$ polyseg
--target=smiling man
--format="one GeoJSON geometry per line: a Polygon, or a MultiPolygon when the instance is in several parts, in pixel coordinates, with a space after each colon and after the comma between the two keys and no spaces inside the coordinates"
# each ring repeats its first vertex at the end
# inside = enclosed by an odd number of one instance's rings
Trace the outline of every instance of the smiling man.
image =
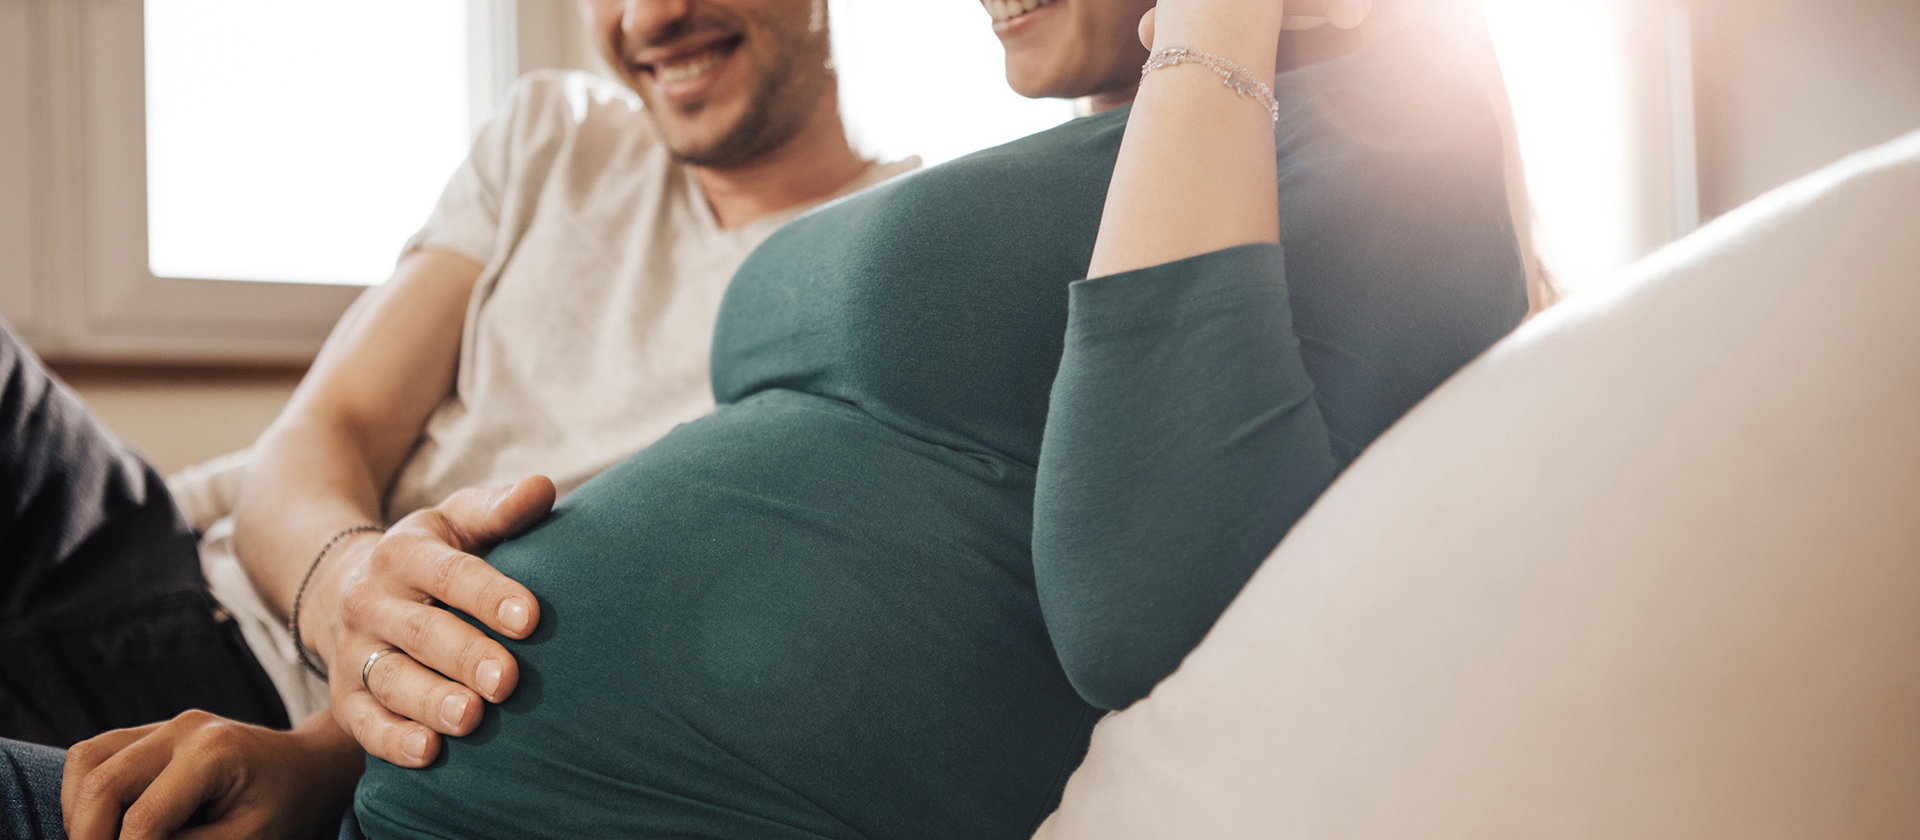
{"type": "MultiPolygon", "coordinates": [[[[191,539],[153,480],[94,484],[10,482],[29,503],[73,513],[44,522],[91,532],[34,539],[30,520],[2,523],[10,576],[36,586],[7,592],[8,663],[65,660],[76,645],[102,650],[92,671],[66,679],[47,669],[0,675],[0,734],[62,744],[199,707],[265,723],[316,718],[301,730],[325,735],[324,706],[373,754],[411,766],[431,760],[441,734],[469,731],[483,701],[504,698],[516,681],[511,660],[439,604],[490,616],[504,633],[517,636],[539,619],[529,593],[468,587],[460,569],[498,537],[538,519],[552,499],[713,406],[706,369],[716,310],[735,268],[762,239],[807,207],[906,171],[914,162],[880,165],[855,153],[839,118],[824,0],[587,0],[580,6],[617,81],[577,73],[543,72],[524,78],[477,141],[423,229],[406,244],[392,279],[368,292],[342,320],[285,411],[253,449],[232,519],[212,527],[200,549],[208,580],[200,584],[191,539]],[[386,649],[465,652],[459,677],[480,693],[447,682],[401,652],[362,672],[371,654],[386,649]],[[245,643],[221,629],[203,594],[208,590],[237,621],[245,643]],[[331,673],[331,685],[301,669],[300,657],[331,673]],[[499,487],[532,474],[505,496],[467,488],[499,487]],[[296,616],[302,650],[284,627],[296,616]],[[258,689],[264,671],[281,699],[258,689]],[[161,593],[135,581],[166,581],[161,593]],[[182,634],[207,641],[185,649],[182,634]]],[[[77,408],[54,415],[97,452],[67,453],[84,463],[139,463],[77,408]]],[[[21,362],[7,381],[61,400],[38,366],[21,362]]],[[[104,758],[137,743],[117,733],[81,752],[104,758]]],[[[136,731],[140,738],[166,740],[191,727],[180,722],[136,731]]]]}
{"type": "MultiPolygon", "coordinates": [[[[592,0],[581,5],[604,57],[623,85],[579,73],[541,73],[523,81],[451,183],[432,219],[408,246],[397,277],[351,312],[284,414],[258,444],[234,518],[232,546],[252,590],[232,593],[216,579],[216,592],[251,616],[255,652],[292,646],[272,633],[292,616],[310,657],[325,663],[335,715],[371,753],[401,764],[422,765],[437,752],[438,734],[464,734],[479,718],[482,704],[510,693],[517,677],[505,652],[432,602],[488,616],[505,635],[522,635],[538,618],[531,594],[457,571],[492,540],[539,518],[550,500],[713,406],[706,371],[715,314],[732,273],[756,244],[807,206],[901,172],[912,164],[877,165],[852,151],[839,116],[824,0],[592,0]],[[490,506],[462,489],[508,483],[529,475],[549,476],[490,506]],[[462,651],[450,674],[478,691],[449,683],[408,656],[462,651]],[[402,649],[375,668],[362,666],[390,647],[402,649]],[[352,528],[398,521],[387,534],[352,528]]],[[[299,673],[286,657],[260,656],[295,706],[299,673]]]]}

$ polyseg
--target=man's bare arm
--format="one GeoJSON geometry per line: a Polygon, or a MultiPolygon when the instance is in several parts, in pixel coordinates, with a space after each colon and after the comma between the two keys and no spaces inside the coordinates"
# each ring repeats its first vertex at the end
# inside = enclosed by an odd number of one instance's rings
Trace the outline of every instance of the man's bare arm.
{"type": "Polygon", "coordinates": [[[333,531],[358,522],[380,523],[384,493],[433,412],[449,392],[454,382],[465,310],[482,266],[447,252],[418,251],[403,259],[390,281],[370,289],[344,315],[284,410],[255,446],[235,516],[237,552],[267,604],[285,616],[313,554],[333,531]]]}
{"type": "MultiPolygon", "coordinates": [[[[472,555],[540,520],[553,501],[552,483],[535,478],[508,489],[462,491],[443,504],[408,516],[384,534],[356,534],[331,547],[302,594],[300,638],[327,663],[335,717],[368,751],[397,764],[421,767],[437,752],[437,732],[462,735],[479,722],[480,699],[503,700],[518,679],[515,664],[502,647],[439,606],[441,602],[480,617],[508,636],[521,637],[538,621],[537,602],[523,589],[472,555]],[[386,646],[400,648],[408,655],[384,657],[373,683],[379,698],[360,684],[360,659],[386,646]]],[[[389,282],[370,290],[344,316],[282,414],[256,444],[235,518],[235,549],[262,599],[284,618],[319,549],[344,527],[381,522],[384,495],[432,415],[454,386],[466,308],[482,266],[456,254],[428,250],[406,256],[389,282]]]]}

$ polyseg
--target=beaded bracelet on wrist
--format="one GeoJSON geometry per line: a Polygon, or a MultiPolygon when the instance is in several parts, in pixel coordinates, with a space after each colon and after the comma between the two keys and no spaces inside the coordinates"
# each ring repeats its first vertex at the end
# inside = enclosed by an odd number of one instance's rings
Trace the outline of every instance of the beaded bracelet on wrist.
{"type": "Polygon", "coordinates": [[[1272,122],[1277,124],[1280,115],[1278,103],[1271,86],[1254,77],[1252,73],[1236,63],[1218,55],[1187,47],[1175,47],[1154,50],[1142,69],[1142,80],[1153,71],[1182,64],[1198,64],[1214,71],[1220,76],[1224,85],[1239,96],[1252,99],[1266,109],[1272,122]]]}
{"type": "Polygon", "coordinates": [[[296,591],[290,610],[287,625],[301,664],[324,680],[328,674],[302,640],[299,627],[299,616],[305,592],[320,563],[331,549],[341,541],[356,534],[371,532],[384,532],[384,527],[368,524],[361,524],[342,529],[331,535],[323,544],[309,565],[296,591]]]}

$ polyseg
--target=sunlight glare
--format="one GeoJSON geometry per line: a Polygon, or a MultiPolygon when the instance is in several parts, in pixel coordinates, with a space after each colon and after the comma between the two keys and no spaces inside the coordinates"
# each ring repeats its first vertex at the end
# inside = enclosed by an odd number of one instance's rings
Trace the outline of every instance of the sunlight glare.
{"type": "Polygon", "coordinates": [[[205,279],[368,284],[387,278],[403,243],[423,222],[469,145],[466,0],[335,0],[322,6],[250,0],[146,0],[146,34],[149,266],[155,276],[205,279]]]}
{"type": "Polygon", "coordinates": [[[1057,125],[1073,116],[1073,106],[1065,100],[1030,100],[1013,93],[1004,80],[1004,54],[983,7],[974,0],[830,0],[829,15],[836,65],[839,69],[842,109],[857,144],[865,153],[889,160],[918,154],[928,166],[1057,125]]]}
{"type": "Polygon", "coordinates": [[[1483,0],[1494,45],[1511,99],[1521,155],[1537,225],[1535,239],[1542,258],[1563,290],[1570,292],[1631,262],[1638,254],[1634,224],[1636,163],[1631,156],[1634,114],[1630,106],[1621,4],[1608,0],[1483,0]]]}

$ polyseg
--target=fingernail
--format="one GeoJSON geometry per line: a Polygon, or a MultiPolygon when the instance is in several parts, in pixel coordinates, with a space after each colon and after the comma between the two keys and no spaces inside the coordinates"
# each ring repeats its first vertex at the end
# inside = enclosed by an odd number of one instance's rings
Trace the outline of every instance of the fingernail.
{"type": "Polygon", "coordinates": [[[476,686],[486,697],[497,702],[502,669],[497,661],[489,659],[482,662],[476,669],[476,686]]]}
{"type": "Polygon", "coordinates": [[[444,721],[451,727],[460,726],[469,703],[469,699],[462,694],[451,694],[444,699],[442,705],[442,713],[444,721]]]}
{"type": "Polygon", "coordinates": [[[424,760],[427,746],[427,734],[423,731],[415,730],[406,737],[403,744],[403,749],[407,756],[416,762],[424,760]]]}
{"type": "Polygon", "coordinates": [[[498,617],[503,626],[510,631],[516,633],[522,633],[526,631],[529,619],[529,611],[524,601],[518,598],[507,598],[500,606],[498,610],[498,617]]]}

